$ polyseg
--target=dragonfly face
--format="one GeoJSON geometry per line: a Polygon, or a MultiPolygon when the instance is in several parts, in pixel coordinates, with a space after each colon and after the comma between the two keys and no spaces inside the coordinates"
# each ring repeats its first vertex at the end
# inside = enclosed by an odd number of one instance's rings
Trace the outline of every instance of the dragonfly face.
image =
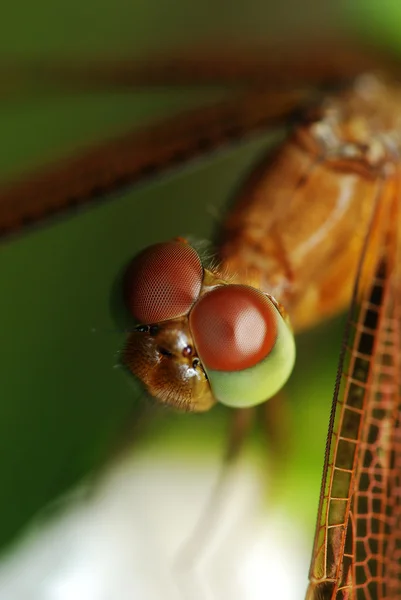
{"type": "Polygon", "coordinates": [[[208,410],[217,400],[230,406],[242,407],[255,405],[274,395],[284,384],[292,369],[295,357],[295,347],[288,320],[283,310],[272,297],[248,285],[238,285],[224,279],[217,269],[206,269],[194,248],[184,241],[179,240],[150,246],[131,262],[126,279],[127,303],[134,317],[142,322],[129,337],[122,360],[134,375],[138,376],[157,399],[180,409],[201,411],[208,410]]]}
{"type": "MultiPolygon", "coordinates": [[[[148,132],[138,132],[4,189],[0,195],[0,226],[6,234],[33,220],[39,220],[119,184],[136,181],[160,167],[177,161],[274,123],[295,122],[293,132],[267,165],[263,165],[251,178],[222,227],[219,255],[221,270],[209,269],[195,249],[181,241],[168,242],[144,251],[131,266],[126,283],[126,299],[133,315],[140,323],[127,342],[123,361],[161,401],[196,410],[207,410],[218,400],[227,404],[244,371],[258,373],[264,367],[282,327],[288,334],[285,313],[274,297],[286,307],[296,332],[344,309],[352,301],[336,385],[308,595],[308,600],[391,600],[401,596],[400,557],[401,522],[400,441],[400,300],[401,296],[400,251],[400,87],[373,76],[338,82],[337,92],[327,96],[325,86],[277,91],[254,89],[214,109],[200,110],[174,121],[148,132]],[[258,326],[239,345],[248,351],[233,351],[237,323],[242,332],[244,305],[258,326]],[[231,334],[225,339],[215,333],[227,314],[234,306],[234,316],[230,315],[231,334]]],[[[285,382],[292,365],[293,351],[290,343],[291,355],[281,382],[285,382]]],[[[258,382],[248,380],[243,386],[259,388],[258,382]]],[[[270,394],[263,387],[262,400],[270,394]]]]}

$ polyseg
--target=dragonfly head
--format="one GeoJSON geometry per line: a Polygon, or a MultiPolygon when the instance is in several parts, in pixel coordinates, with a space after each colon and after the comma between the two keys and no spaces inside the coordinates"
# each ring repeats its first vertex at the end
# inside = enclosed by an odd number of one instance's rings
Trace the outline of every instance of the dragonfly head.
{"type": "Polygon", "coordinates": [[[291,373],[295,358],[295,345],[288,319],[281,306],[269,295],[251,286],[233,283],[216,270],[207,269],[197,251],[184,240],[179,239],[148,247],[134,258],[127,271],[125,295],[128,308],[139,324],[129,336],[123,355],[123,363],[145,386],[154,397],[179,409],[201,411],[207,410],[217,401],[233,407],[247,407],[263,402],[275,394],[284,384],[291,373]]]}
{"type": "Polygon", "coordinates": [[[145,386],[150,394],[162,402],[182,410],[190,410],[199,412],[207,410],[216,402],[211,391],[207,376],[198,357],[188,325],[188,319],[184,317],[151,325],[140,325],[129,335],[123,355],[123,361],[128,368],[145,386]]]}

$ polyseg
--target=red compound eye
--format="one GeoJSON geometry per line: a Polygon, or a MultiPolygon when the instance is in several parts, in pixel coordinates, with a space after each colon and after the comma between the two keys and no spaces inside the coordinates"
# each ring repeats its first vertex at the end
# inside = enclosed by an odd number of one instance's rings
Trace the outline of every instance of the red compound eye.
{"type": "Polygon", "coordinates": [[[190,314],[190,324],[196,347],[200,357],[206,368],[219,371],[238,371],[254,366],[268,355],[274,346],[277,335],[277,323],[278,313],[272,302],[261,292],[251,287],[239,285],[229,285],[216,288],[200,298],[193,308],[190,314]]]}
{"type": "Polygon", "coordinates": [[[197,252],[188,244],[176,241],[154,244],[144,250],[134,258],[127,271],[126,278],[126,299],[128,307],[135,319],[142,323],[154,323],[180,317],[188,312],[200,293],[203,276],[203,268],[197,252]]]}

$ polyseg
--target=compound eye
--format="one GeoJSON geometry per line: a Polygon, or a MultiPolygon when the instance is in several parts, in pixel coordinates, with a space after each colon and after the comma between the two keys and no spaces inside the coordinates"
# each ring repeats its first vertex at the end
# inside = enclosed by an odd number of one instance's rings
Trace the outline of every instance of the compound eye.
{"type": "Polygon", "coordinates": [[[199,295],[203,278],[203,268],[197,252],[188,244],[178,241],[171,241],[150,246],[137,255],[133,260],[127,270],[125,282],[125,289],[127,306],[135,319],[141,323],[154,323],[180,317],[188,313],[199,295]]]}
{"type": "Polygon", "coordinates": [[[248,286],[236,285],[228,285],[216,288],[201,297],[194,306],[190,314],[190,325],[197,351],[208,376],[211,387],[216,399],[225,404],[238,407],[251,406],[266,400],[276,393],[284,384],[292,370],[295,357],[295,346],[291,330],[270,298],[258,290],[248,286]]]}
{"type": "Polygon", "coordinates": [[[276,310],[268,299],[259,291],[251,287],[238,285],[229,285],[216,288],[199,299],[192,311],[190,317],[191,329],[195,337],[197,349],[204,365],[211,369],[221,371],[237,371],[252,367],[268,355],[274,345],[277,335],[277,321],[275,315],[276,310]]]}

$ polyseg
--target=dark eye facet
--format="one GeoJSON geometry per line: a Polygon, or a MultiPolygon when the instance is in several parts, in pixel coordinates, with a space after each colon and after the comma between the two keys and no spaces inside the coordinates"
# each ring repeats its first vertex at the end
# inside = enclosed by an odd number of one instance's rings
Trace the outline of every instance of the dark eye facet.
{"type": "Polygon", "coordinates": [[[203,268],[198,254],[189,244],[179,241],[171,241],[153,245],[145,249],[133,259],[127,271],[125,283],[126,302],[130,311],[136,320],[142,323],[155,323],[177,318],[188,313],[199,295],[203,278],[203,268]]]}

